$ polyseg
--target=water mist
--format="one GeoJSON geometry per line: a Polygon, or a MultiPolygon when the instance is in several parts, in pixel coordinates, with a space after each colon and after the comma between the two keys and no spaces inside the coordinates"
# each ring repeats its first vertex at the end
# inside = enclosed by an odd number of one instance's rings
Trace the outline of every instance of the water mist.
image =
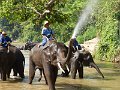
{"type": "Polygon", "coordinates": [[[77,37],[77,36],[82,28],[86,25],[89,19],[89,16],[93,13],[94,9],[94,8],[97,4],[98,0],[89,0],[89,1],[86,7],[83,11],[80,17],[79,18],[78,22],[75,28],[74,27],[74,31],[72,37],[73,38],[77,37]]]}

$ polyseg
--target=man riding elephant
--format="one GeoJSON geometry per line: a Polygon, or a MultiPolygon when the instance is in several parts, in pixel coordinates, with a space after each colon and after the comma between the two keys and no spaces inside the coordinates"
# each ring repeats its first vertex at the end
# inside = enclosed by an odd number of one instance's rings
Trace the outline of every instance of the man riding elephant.
{"type": "Polygon", "coordinates": [[[72,38],[74,39],[73,46],[74,50],[76,51],[77,50],[81,50],[81,46],[80,45],[76,39],[76,37],[72,38]]]}
{"type": "Polygon", "coordinates": [[[50,25],[49,21],[45,21],[44,23],[44,27],[43,27],[42,31],[41,35],[42,33],[42,43],[37,46],[41,47],[39,46],[44,46],[47,42],[49,40],[53,40],[54,38],[54,34],[53,30],[48,26],[50,25]]]}
{"type": "Polygon", "coordinates": [[[3,31],[0,37],[0,45],[4,47],[8,47],[8,44],[9,46],[12,41],[10,37],[6,35],[8,34],[4,31],[3,31]]]}

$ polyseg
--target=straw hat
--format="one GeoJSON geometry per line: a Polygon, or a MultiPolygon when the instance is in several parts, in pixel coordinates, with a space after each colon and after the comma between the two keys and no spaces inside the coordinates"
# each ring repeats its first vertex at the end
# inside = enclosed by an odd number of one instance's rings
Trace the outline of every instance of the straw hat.
{"type": "Polygon", "coordinates": [[[4,35],[8,34],[4,31],[1,33],[4,35]]]}
{"type": "Polygon", "coordinates": [[[44,25],[49,24],[49,21],[45,21],[44,24],[44,25]]]}

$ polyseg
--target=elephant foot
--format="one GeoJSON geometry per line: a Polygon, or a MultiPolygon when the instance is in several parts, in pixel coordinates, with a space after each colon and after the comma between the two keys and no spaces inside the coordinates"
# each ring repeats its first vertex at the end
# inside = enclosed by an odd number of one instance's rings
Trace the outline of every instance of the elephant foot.
{"type": "Polygon", "coordinates": [[[101,77],[104,78],[104,76],[101,77]]]}
{"type": "Polygon", "coordinates": [[[20,76],[22,79],[26,77],[24,76],[20,76]]]}
{"type": "Polygon", "coordinates": [[[20,76],[22,79],[26,77],[24,75],[20,75],[20,76]]]}
{"type": "Polygon", "coordinates": [[[83,77],[79,77],[79,79],[83,79],[83,77]]]}
{"type": "Polygon", "coordinates": [[[32,81],[29,81],[29,84],[32,84],[32,81]]]}
{"type": "Polygon", "coordinates": [[[3,78],[2,81],[6,81],[6,78],[3,78]]]}
{"type": "Polygon", "coordinates": [[[64,77],[69,77],[69,73],[63,73],[59,76],[64,77]]]}
{"type": "Polygon", "coordinates": [[[41,80],[41,78],[39,78],[38,81],[39,83],[41,80]]]}
{"type": "Polygon", "coordinates": [[[45,82],[47,86],[48,84],[47,80],[46,82],[45,82]]]}
{"type": "Polygon", "coordinates": [[[64,70],[65,72],[64,74],[62,71],[61,77],[69,77],[69,73],[68,70],[64,70]]]}

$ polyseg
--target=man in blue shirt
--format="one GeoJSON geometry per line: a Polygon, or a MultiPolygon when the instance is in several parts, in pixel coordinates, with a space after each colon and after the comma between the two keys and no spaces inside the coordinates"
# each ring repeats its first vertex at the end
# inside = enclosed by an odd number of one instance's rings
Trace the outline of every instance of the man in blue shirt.
{"type": "Polygon", "coordinates": [[[45,21],[44,24],[44,26],[42,30],[42,34],[41,32],[42,36],[43,36],[41,45],[44,46],[47,42],[49,40],[53,40],[54,38],[54,33],[52,29],[50,29],[49,25],[51,24],[47,21],[45,21]]]}
{"type": "Polygon", "coordinates": [[[75,50],[81,50],[81,47],[76,39],[76,36],[74,39],[73,46],[75,50]]]}
{"type": "Polygon", "coordinates": [[[0,39],[0,45],[4,47],[8,47],[8,46],[12,41],[7,35],[5,31],[3,31],[1,36],[0,39]]]}

